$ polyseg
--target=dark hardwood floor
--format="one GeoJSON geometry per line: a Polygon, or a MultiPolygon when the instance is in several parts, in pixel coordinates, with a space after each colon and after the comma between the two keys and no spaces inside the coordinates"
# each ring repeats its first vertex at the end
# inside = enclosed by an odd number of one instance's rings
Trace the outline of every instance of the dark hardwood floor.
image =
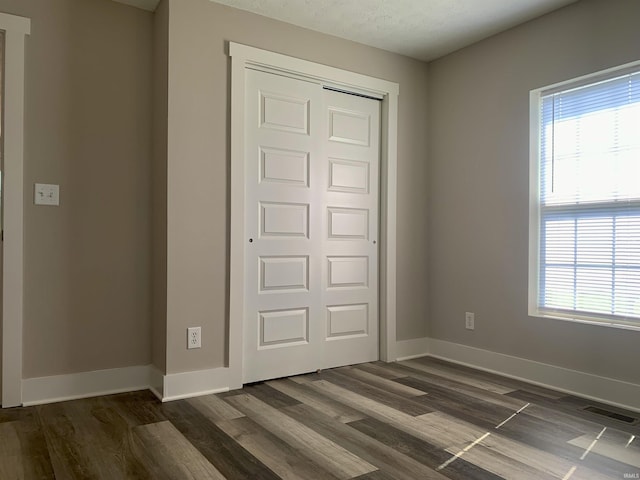
{"type": "Polygon", "coordinates": [[[635,418],[639,415],[506,378],[426,357],[394,364],[372,363],[251,385],[237,391],[162,404],[146,391],[0,411],[0,479],[279,479],[357,479],[361,480],[416,479],[640,479],[640,425],[636,419],[632,423],[583,409],[594,407],[635,418]]]}

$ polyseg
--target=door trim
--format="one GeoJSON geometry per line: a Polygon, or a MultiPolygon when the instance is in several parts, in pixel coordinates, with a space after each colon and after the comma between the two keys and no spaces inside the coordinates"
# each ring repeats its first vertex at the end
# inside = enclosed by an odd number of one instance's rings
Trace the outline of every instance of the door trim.
{"type": "Polygon", "coordinates": [[[24,96],[25,36],[30,34],[30,19],[6,14],[0,12],[0,30],[5,31],[4,104],[4,202],[3,208],[4,218],[3,264],[2,359],[2,407],[20,406],[22,402],[23,307],[23,180],[24,130],[24,96]]]}
{"type": "Polygon", "coordinates": [[[230,280],[229,318],[228,331],[229,344],[228,351],[229,387],[233,389],[242,387],[243,363],[243,337],[245,266],[244,262],[245,232],[244,214],[245,210],[244,121],[245,69],[250,68],[257,69],[363,94],[381,99],[380,192],[379,299],[380,359],[388,362],[396,360],[396,215],[397,193],[397,124],[399,85],[396,83],[236,43],[229,42],[229,54],[231,61],[231,143],[230,280]]]}

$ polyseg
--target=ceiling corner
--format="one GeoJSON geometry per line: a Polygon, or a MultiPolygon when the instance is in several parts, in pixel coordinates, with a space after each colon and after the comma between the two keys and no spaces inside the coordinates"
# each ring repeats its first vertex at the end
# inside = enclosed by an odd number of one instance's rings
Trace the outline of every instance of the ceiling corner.
{"type": "Polygon", "coordinates": [[[113,0],[113,1],[149,11],[154,12],[161,0],[113,0]]]}

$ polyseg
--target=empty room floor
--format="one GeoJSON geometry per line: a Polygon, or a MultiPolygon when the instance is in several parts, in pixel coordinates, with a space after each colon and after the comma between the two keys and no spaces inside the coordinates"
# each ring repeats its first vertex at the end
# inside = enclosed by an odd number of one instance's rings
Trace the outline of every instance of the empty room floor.
{"type": "Polygon", "coordinates": [[[425,357],[392,364],[377,362],[255,384],[236,391],[162,404],[146,391],[0,411],[0,479],[261,479],[493,479],[640,479],[640,425],[635,414],[529,384],[425,357]]]}

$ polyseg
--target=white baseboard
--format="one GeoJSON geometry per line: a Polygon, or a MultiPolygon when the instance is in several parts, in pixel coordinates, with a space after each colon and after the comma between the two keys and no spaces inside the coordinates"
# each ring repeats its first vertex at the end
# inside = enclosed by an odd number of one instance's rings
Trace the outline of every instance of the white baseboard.
{"type": "Polygon", "coordinates": [[[604,403],[634,411],[640,413],[640,385],[615,379],[608,378],[539,362],[445,341],[428,338],[427,341],[428,347],[424,354],[445,360],[549,388],[565,393],[604,403]]]}
{"type": "Polygon", "coordinates": [[[150,382],[150,365],[93,371],[64,375],[59,375],[26,379],[22,380],[22,405],[28,406],[104,395],[148,389],[150,382]]]}
{"type": "MultiPolygon", "coordinates": [[[[427,337],[397,342],[396,350],[399,361],[428,355],[455,363],[513,378],[585,398],[640,412],[640,385],[485,350],[427,337]]],[[[22,383],[22,404],[28,406],[126,392],[149,389],[163,402],[228,391],[234,377],[228,367],[164,375],[153,366],[147,365],[26,379],[22,383]]]]}
{"type": "Polygon", "coordinates": [[[164,374],[154,366],[150,366],[150,374],[149,378],[150,382],[149,389],[158,399],[162,401],[164,393],[164,374]]]}
{"type": "Polygon", "coordinates": [[[421,338],[401,341],[396,341],[396,353],[397,361],[401,361],[421,357],[427,355],[429,338],[425,337],[421,338]]]}
{"type": "Polygon", "coordinates": [[[24,379],[22,383],[22,406],[30,406],[119,393],[149,389],[158,399],[164,402],[198,396],[224,392],[229,390],[229,368],[220,368],[165,375],[153,366],[147,365],[52,376],[24,379]]]}
{"type": "Polygon", "coordinates": [[[163,390],[161,398],[163,402],[199,396],[224,392],[229,390],[229,368],[222,367],[220,368],[164,375],[163,390]]]}

